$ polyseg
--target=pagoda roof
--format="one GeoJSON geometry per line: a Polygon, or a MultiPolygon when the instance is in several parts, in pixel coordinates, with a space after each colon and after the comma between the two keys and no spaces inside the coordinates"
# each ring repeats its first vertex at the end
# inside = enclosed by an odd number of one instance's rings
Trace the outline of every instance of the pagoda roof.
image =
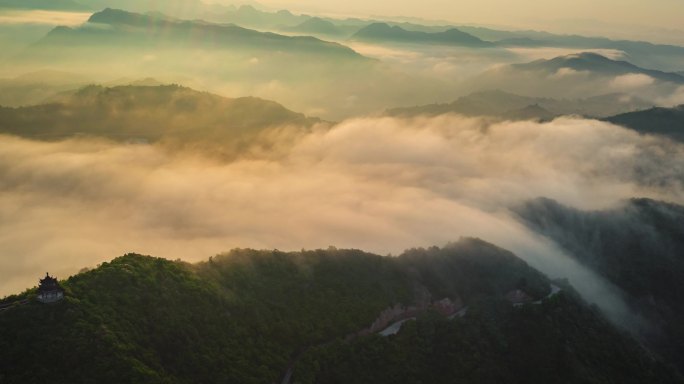
{"type": "Polygon", "coordinates": [[[41,279],[40,280],[40,284],[37,291],[42,292],[59,291],[63,291],[56,278],[51,277],[47,272],[45,278],[41,279]]]}

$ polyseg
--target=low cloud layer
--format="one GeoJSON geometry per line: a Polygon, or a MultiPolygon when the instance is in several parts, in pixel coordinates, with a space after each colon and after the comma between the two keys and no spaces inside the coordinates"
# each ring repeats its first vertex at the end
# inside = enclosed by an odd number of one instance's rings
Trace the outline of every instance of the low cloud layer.
{"type": "Polygon", "coordinates": [[[285,250],[333,246],[358,248],[386,254],[417,246],[442,245],[463,236],[477,236],[511,250],[553,277],[569,277],[579,290],[619,317],[625,314],[614,289],[569,259],[555,246],[533,234],[511,217],[508,207],[531,198],[545,196],[579,208],[610,207],[629,197],[642,196],[682,202],[683,147],[663,139],[640,136],[630,131],[598,121],[563,118],[550,123],[516,122],[494,123],[454,116],[405,120],[389,118],[356,119],[297,138],[292,146],[228,162],[187,151],[180,153],[155,145],[125,145],[89,140],[38,142],[6,136],[0,138],[0,294],[13,293],[32,285],[46,270],[63,277],[129,251],[194,261],[237,247],[274,248],[285,250]]]}
{"type": "Polygon", "coordinates": [[[83,12],[68,12],[60,11],[38,10],[6,10],[0,10],[0,24],[42,24],[55,26],[60,25],[74,26],[82,24],[90,17],[91,13],[83,12]]]}

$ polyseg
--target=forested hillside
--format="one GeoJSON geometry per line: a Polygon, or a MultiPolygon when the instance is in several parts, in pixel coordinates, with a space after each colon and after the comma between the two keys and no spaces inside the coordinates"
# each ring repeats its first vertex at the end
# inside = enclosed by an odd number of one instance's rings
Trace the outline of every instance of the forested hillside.
{"type": "Polygon", "coordinates": [[[372,377],[371,361],[377,361],[398,375],[410,369],[404,380],[422,377],[428,382],[458,378],[459,366],[475,370],[465,355],[486,357],[477,361],[477,368],[488,375],[471,374],[467,382],[483,382],[539,365],[545,371],[528,377],[534,380],[562,374],[571,382],[585,382],[589,378],[611,377],[617,368],[637,379],[677,382],[629,338],[609,326],[596,311],[587,307],[574,294],[559,294],[543,304],[514,308],[505,298],[505,294],[520,287],[536,300],[546,296],[550,291],[548,279],[509,252],[478,240],[466,239],[443,248],[415,249],[395,258],[378,256],[355,250],[324,250],[295,252],[236,250],[195,265],[133,254],[129,254],[61,282],[66,291],[66,299],[50,306],[36,302],[34,289],[2,301],[17,303],[0,312],[0,383],[81,383],[90,382],[113,383],[260,383],[277,382],[301,351],[323,349],[296,361],[294,382],[349,382],[333,367],[358,366],[360,370],[344,370],[363,383],[372,377]],[[464,318],[451,321],[428,310],[421,313],[418,323],[408,322],[398,336],[382,339],[376,336],[348,337],[372,324],[381,312],[390,307],[415,305],[420,300],[432,302],[446,298],[460,301],[470,308],[464,318]],[[585,352],[600,346],[594,353],[584,356],[585,352]],[[562,373],[581,368],[578,374],[562,373]],[[442,373],[428,376],[430,370],[442,373]]]}
{"type": "Polygon", "coordinates": [[[54,140],[78,136],[103,137],[119,141],[145,140],[152,142],[163,140],[181,140],[188,142],[219,140],[225,142],[236,141],[245,136],[253,136],[268,128],[288,125],[308,127],[318,121],[293,112],[274,102],[250,97],[231,99],[175,85],[158,86],[122,86],[114,87],[90,86],[54,98],[52,102],[40,105],[17,108],[0,108],[0,132],[36,139],[54,140]]]}
{"type": "Polygon", "coordinates": [[[642,337],[653,348],[684,369],[684,293],[681,279],[684,273],[684,206],[647,199],[633,199],[614,209],[599,211],[583,211],[571,208],[548,199],[538,199],[529,202],[516,209],[522,220],[531,228],[561,245],[580,262],[596,271],[625,292],[634,311],[640,313],[648,324],[644,327],[642,337]]]}

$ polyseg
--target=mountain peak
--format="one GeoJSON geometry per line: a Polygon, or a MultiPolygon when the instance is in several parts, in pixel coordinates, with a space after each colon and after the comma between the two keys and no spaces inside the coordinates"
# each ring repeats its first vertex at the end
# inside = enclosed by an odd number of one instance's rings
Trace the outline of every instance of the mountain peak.
{"type": "Polygon", "coordinates": [[[581,52],[564,56],[565,58],[574,59],[592,60],[611,61],[611,59],[610,59],[605,56],[595,52],[588,52],[584,51],[586,52],[581,52]]]}
{"type": "Polygon", "coordinates": [[[330,35],[335,34],[340,34],[341,32],[336,25],[329,21],[318,17],[313,17],[306,20],[298,25],[294,27],[288,29],[294,32],[310,33],[315,34],[317,33],[322,34],[326,34],[330,35]]]}
{"type": "Polygon", "coordinates": [[[93,13],[88,20],[90,22],[98,22],[101,20],[107,20],[123,18],[129,17],[133,13],[124,10],[111,8],[107,7],[101,11],[93,13]]]}
{"type": "Polygon", "coordinates": [[[493,45],[474,36],[454,28],[441,32],[428,32],[408,30],[396,25],[392,26],[386,23],[380,22],[375,22],[359,30],[352,38],[359,40],[367,40],[371,41],[375,40],[386,41],[390,41],[398,43],[412,43],[444,45],[478,47],[488,47],[493,45]]]}
{"type": "Polygon", "coordinates": [[[382,22],[374,22],[361,29],[360,31],[371,32],[377,33],[380,32],[401,31],[405,31],[402,28],[398,27],[393,27],[386,23],[382,22]]]}
{"type": "Polygon", "coordinates": [[[560,62],[565,62],[571,64],[585,63],[589,63],[597,65],[603,65],[615,63],[624,63],[626,62],[614,60],[598,53],[592,52],[582,52],[563,56],[561,56],[551,60],[552,61],[557,60],[560,62]]]}
{"type": "Polygon", "coordinates": [[[152,12],[145,14],[129,12],[121,9],[109,8],[105,8],[104,10],[92,14],[88,20],[91,23],[112,24],[141,25],[157,20],[165,20],[169,21],[173,19],[161,13],[157,12],[152,12]]]}
{"type": "Polygon", "coordinates": [[[251,5],[246,4],[239,7],[238,10],[239,13],[248,14],[257,14],[261,12],[255,8],[255,7],[251,5]]]}
{"type": "Polygon", "coordinates": [[[684,84],[684,77],[678,74],[642,68],[624,60],[615,60],[595,52],[581,52],[568,55],[560,56],[550,59],[543,59],[528,63],[522,64],[514,64],[510,67],[527,70],[541,70],[556,74],[560,69],[569,69],[580,72],[588,72],[612,76],[618,76],[630,74],[640,74],[649,76],[654,79],[658,80],[684,84]]]}

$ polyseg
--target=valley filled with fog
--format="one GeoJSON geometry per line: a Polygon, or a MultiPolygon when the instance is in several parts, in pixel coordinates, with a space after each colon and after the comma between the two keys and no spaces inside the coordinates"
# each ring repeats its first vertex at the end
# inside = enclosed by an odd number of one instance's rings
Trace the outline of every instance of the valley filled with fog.
{"type": "Polygon", "coordinates": [[[65,278],[129,252],[197,262],[238,247],[288,251],[333,247],[359,249],[391,257],[413,247],[442,246],[466,237],[479,238],[510,251],[552,279],[566,279],[589,304],[595,304],[612,323],[639,336],[678,366],[684,363],[666,339],[684,337],[684,330],[672,325],[684,311],[672,290],[650,285],[665,273],[664,282],[677,280],[663,271],[684,271],[679,249],[684,249],[684,133],[684,46],[651,42],[414,19],[312,15],[258,6],[171,2],[62,1],[51,5],[19,6],[12,0],[0,0],[0,85],[0,296],[21,292],[47,271],[65,278]],[[622,262],[616,250],[635,257],[622,262]]]}

